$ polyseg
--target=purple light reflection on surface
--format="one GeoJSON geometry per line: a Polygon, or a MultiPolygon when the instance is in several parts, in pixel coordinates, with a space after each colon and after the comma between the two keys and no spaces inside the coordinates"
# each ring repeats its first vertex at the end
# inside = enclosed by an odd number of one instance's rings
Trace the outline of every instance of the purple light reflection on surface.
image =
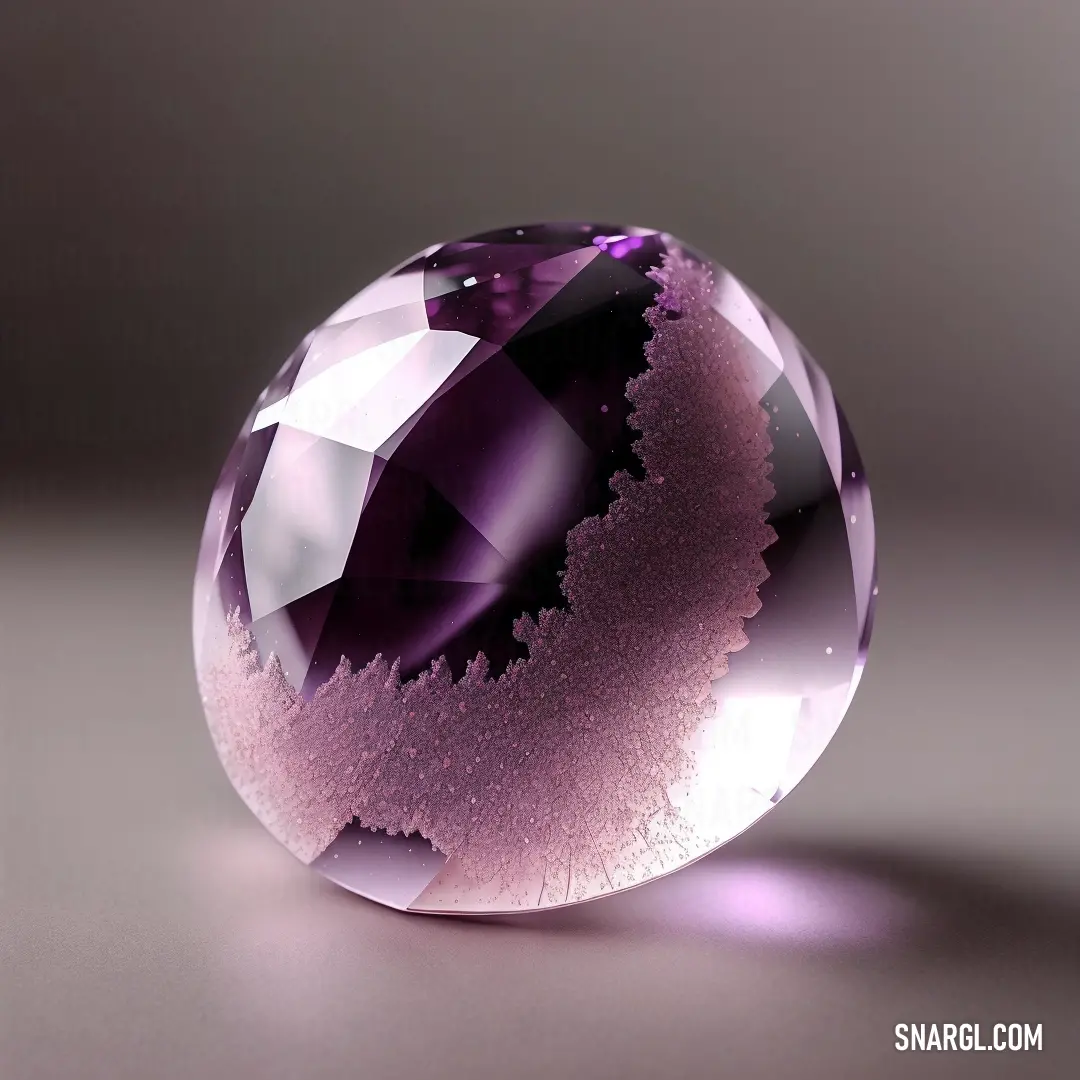
{"type": "Polygon", "coordinates": [[[890,950],[934,932],[937,919],[920,891],[873,868],[852,867],[844,855],[778,852],[743,857],[709,856],[674,874],[598,902],[542,912],[481,920],[535,931],[701,940],[752,950],[803,951],[844,954],[890,950]]]}
{"type": "Polygon", "coordinates": [[[827,866],[816,866],[775,860],[749,860],[726,865],[704,875],[696,883],[702,906],[708,910],[718,925],[729,928],[735,935],[759,940],[799,943],[815,946],[869,945],[883,943],[911,929],[919,921],[915,902],[875,878],[827,866]]]}

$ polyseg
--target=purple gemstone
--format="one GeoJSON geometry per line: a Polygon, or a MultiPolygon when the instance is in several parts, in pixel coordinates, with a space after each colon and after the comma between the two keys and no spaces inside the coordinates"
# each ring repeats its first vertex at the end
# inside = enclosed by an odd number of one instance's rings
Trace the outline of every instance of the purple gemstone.
{"type": "Polygon", "coordinates": [[[346,888],[413,911],[499,911],[568,903],[627,887],[687,863],[743,830],[797,784],[836,730],[863,669],[875,591],[871,501],[854,445],[825,377],[785,326],[733,276],[668,235],[638,228],[551,224],[503,230],[428,249],[371,284],[308,336],[259,399],[226,463],[212,499],[198,562],[194,611],[196,663],[210,727],[229,777],[260,820],[297,855],[346,888]]]}

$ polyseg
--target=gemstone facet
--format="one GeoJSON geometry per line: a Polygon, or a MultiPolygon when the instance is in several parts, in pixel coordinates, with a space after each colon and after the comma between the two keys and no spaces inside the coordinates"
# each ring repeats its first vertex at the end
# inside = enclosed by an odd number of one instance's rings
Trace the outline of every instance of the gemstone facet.
{"type": "Polygon", "coordinates": [[[196,668],[212,735],[231,782],[264,825],[298,857],[352,891],[409,911],[507,912],[587,900],[671,871],[731,839],[779,801],[803,777],[837,729],[862,672],[874,608],[874,536],[869,494],[852,438],[824,375],[783,323],[734,276],[669,235],[639,228],[545,223],[431,247],[369,285],[306,337],[253,407],[210,501],[193,597],[196,668]]]}

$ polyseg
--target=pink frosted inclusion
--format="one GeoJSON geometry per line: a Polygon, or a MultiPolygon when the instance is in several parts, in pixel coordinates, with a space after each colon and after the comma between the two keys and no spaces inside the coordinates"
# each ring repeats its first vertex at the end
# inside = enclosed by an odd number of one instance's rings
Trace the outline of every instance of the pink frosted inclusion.
{"type": "Polygon", "coordinates": [[[667,236],[636,229],[540,225],[431,249],[367,288],[307,339],[257,404],[217,486],[204,537],[195,595],[196,656],[201,691],[215,743],[232,783],[265,826],[297,856],[353,890],[408,910],[494,911],[577,902],[666,873],[729,839],[775,803],[808,769],[839,723],[861,669],[870,623],[874,547],[869,502],[852,443],[823,377],[784,326],[726,272],[667,236]]]}

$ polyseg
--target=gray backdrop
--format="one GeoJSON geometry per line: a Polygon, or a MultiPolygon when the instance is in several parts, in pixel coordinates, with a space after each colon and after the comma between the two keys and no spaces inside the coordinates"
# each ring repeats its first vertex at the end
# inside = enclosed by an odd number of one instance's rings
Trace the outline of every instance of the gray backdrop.
{"type": "Polygon", "coordinates": [[[1066,1076],[1080,1052],[1080,813],[1076,799],[1080,487],[1080,374],[1075,344],[1080,226],[1080,6],[1072,0],[525,0],[388,3],[281,0],[17,0],[0,14],[0,696],[3,821],[0,1073],[16,1078],[389,1077],[1066,1076]],[[335,891],[293,861],[246,814],[219,770],[201,719],[188,657],[188,591],[202,511],[221,460],[254,396],[304,332],[373,276],[421,246],[490,227],[548,218],[601,219],[665,228],[719,258],[777,309],[827,368],[861,445],[875,497],[882,567],[879,621],[866,678],[840,735],[800,789],[747,835],[683,875],[571,912],[493,926],[403,917],[335,891]],[[896,1022],[1043,1022],[1043,1053],[902,1055],[891,1049],[896,1022]],[[761,891],[751,911],[733,901],[744,879],[761,891]]]}

